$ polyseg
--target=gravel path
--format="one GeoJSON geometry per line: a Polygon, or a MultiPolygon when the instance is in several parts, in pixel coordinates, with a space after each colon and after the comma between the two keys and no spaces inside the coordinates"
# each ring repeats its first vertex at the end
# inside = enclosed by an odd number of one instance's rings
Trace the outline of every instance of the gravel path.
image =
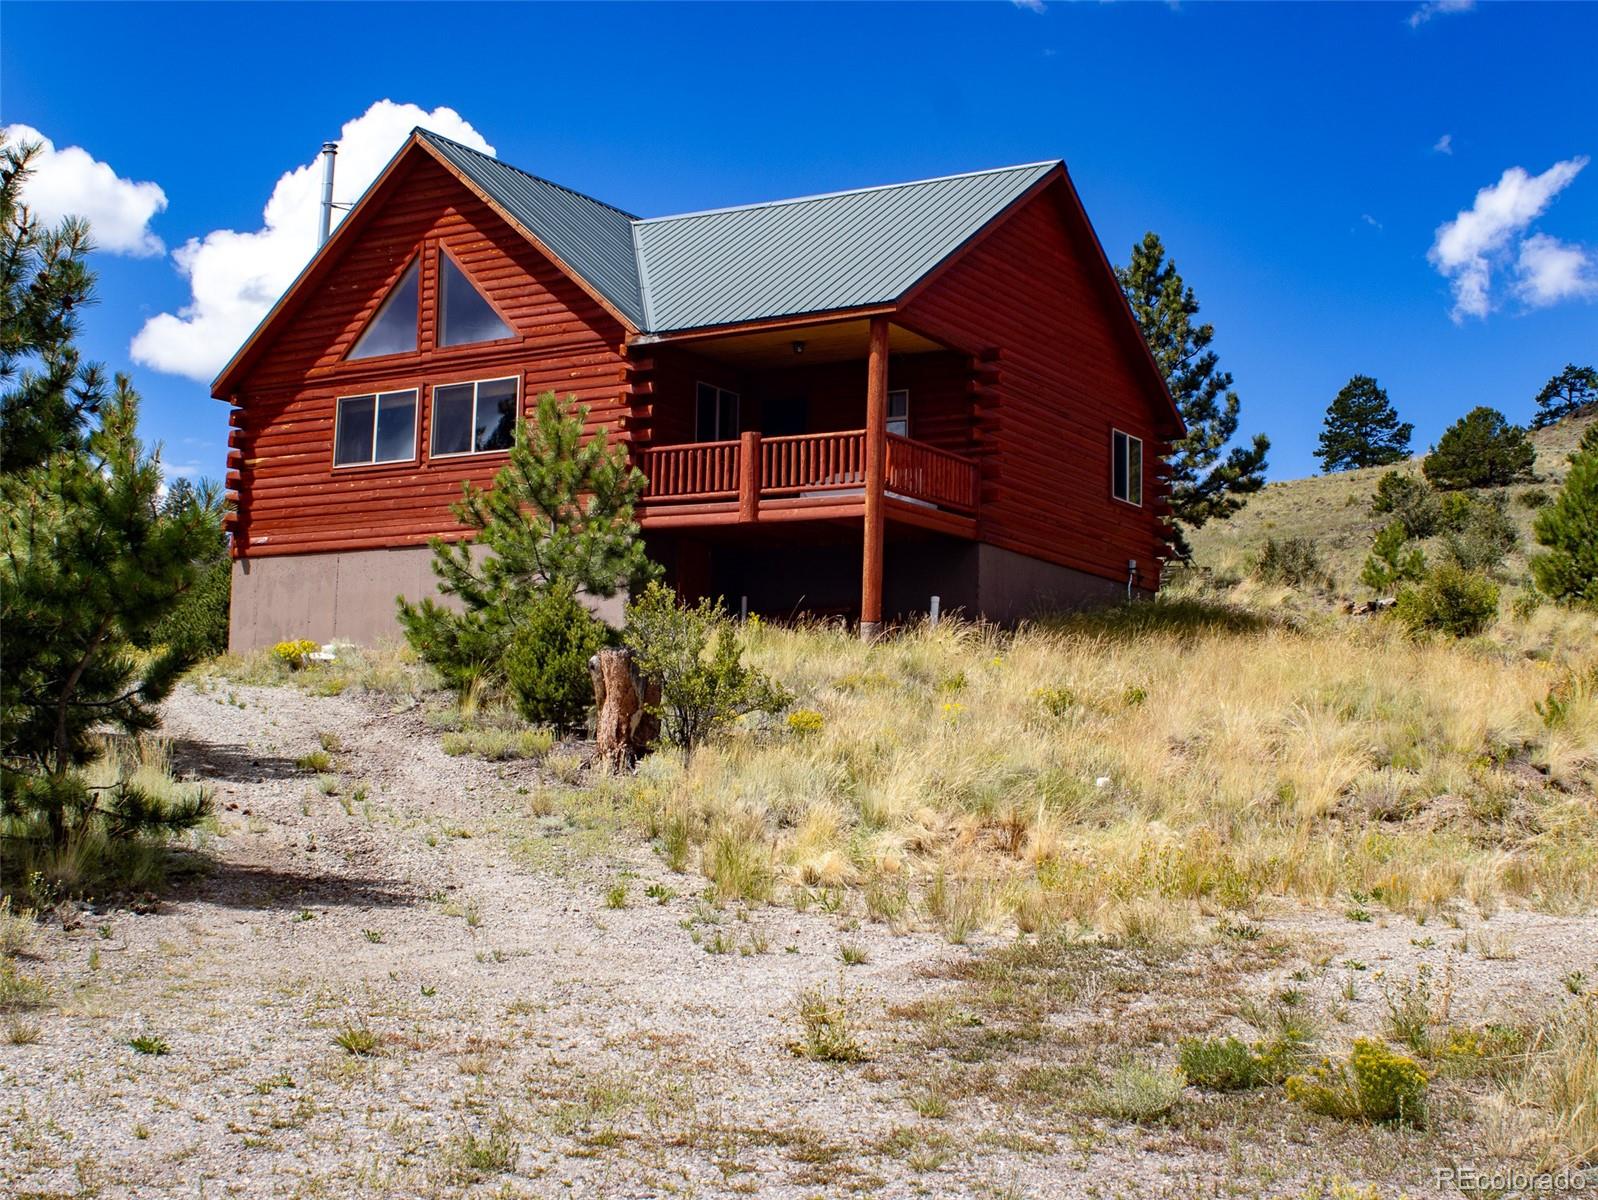
{"type": "MultiPolygon", "coordinates": [[[[529,765],[446,757],[421,711],[363,694],[316,698],[291,689],[183,688],[166,708],[175,766],[214,785],[221,827],[204,848],[213,868],[175,885],[151,913],[118,906],[45,927],[28,970],[49,980],[53,1005],[32,1015],[37,1043],[0,1046],[0,1191],[17,1195],[118,1197],[836,1195],[1187,1196],[1184,1180],[1231,1178],[1228,1151],[1132,1129],[1085,1144],[1059,1122],[1016,1131],[1012,1115],[971,1104],[940,1124],[919,1118],[906,1101],[904,1034],[887,1013],[952,987],[935,973],[982,950],[811,909],[711,910],[696,898],[702,881],[669,873],[636,833],[605,817],[601,800],[568,817],[571,792],[529,765]],[[878,1062],[844,1066],[806,1061],[789,1052],[798,989],[845,979],[878,1062]],[[296,760],[318,748],[320,733],[336,734],[337,795],[326,795],[296,760]],[[139,1055],[127,1043],[141,1033],[164,1039],[168,1054],[139,1055]],[[334,1043],[340,1034],[371,1038],[373,1054],[352,1054],[334,1043]],[[840,966],[843,940],[866,950],[864,965],[840,966]],[[608,908],[606,890],[624,881],[628,906],[608,908]],[[705,952],[718,933],[733,952],[705,952]]],[[[1456,981],[1460,1010],[1546,1008],[1574,968],[1598,978],[1594,921],[1504,914],[1491,923],[1506,957],[1473,956],[1456,981]]],[[[1311,1000],[1335,1005],[1342,961],[1357,956],[1397,974],[1467,934],[1315,914],[1269,920],[1308,947],[1257,982],[1265,990],[1319,956],[1311,1000]]],[[[1364,987],[1350,1026],[1379,1018],[1376,988],[1364,987]]]]}

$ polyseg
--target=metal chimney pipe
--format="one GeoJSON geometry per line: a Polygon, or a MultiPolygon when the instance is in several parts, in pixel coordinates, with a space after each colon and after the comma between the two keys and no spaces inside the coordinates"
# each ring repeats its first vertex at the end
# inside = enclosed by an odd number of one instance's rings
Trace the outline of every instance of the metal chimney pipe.
{"type": "Polygon", "coordinates": [[[320,229],[318,247],[326,243],[330,235],[333,209],[333,195],[335,160],[338,148],[337,142],[328,141],[323,143],[322,152],[324,168],[320,212],[320,229]]]}

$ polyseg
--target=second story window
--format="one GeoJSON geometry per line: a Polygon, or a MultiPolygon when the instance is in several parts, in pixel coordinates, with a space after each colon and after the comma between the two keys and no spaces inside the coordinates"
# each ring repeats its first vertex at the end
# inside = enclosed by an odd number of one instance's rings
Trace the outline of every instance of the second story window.
{"type": "Polygon", "coordinates": [[[407,390],[342,397],[337,400],[334,445],[334,467],[341,467],[412,461],[415,457],[415,434],[418,391],[407,390]]]}
{"type": "Polygon", "coordinates": [[[1114,429],[1112,433],[1112,493],[1115,498],[1134,505],[1142,505],[1142,439],[1114,429]]]}
{"type": "Polygon", "coordinates": [[[700,381],[696,390],[696,440],[702,442],[737,439],[740,432],[739,410],[740,398],[738,393],[700,381]]]}
{"type": "Polygon", "coordinates": [[[887,395],[887,410],[886,429],[888,433],[904,437],[909,437],[909,390],[890,390],[887,395]]]}
{"type": "Polygon", "coordinates": [[[413,259],[347,355],[352,360],[395,354],[416,352],[418,344],[417,340],[419,293],[419,259],[413,259]]]}
{"type": "Polygon", "coordinates": [[[518,377],[495,379],[434,386],[432,391],[431,456],[438,457],[506,450],[512,446],[518,413],[518,377]]]}
{"type": "Polygon", "coordinates": [[[513,336],[510,329],[488,301],[447,254],[439,252],[439,320],[438,345],[447,347],[505,339],[513,336]]]}

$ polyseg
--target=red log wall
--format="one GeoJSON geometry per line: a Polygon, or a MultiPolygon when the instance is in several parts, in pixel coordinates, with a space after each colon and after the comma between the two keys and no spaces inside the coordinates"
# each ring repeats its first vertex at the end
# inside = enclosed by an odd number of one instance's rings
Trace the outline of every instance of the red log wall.
{"type": "Polygon", "coordinates": [[[1128,559],[1137,559],[1140,586],[1158,585],[1157,556],[1166,554],[1159,517],[1163,505],[1156,476],[1157,415],[1165,402],[1152,392],[1134,356],[1141,352],[1120,326],[1122,318],[1105,294],[1097,248],[1065,208],[1070,202],[1061,181],[1013,213],[915,297],[904,311],[905,322],[929,336],[974,349],[999,348],[998,379],[991,411],[993,449],[984,466],[985,487],[978,528],[979,540],[1112,579],[1125,579],[1128,559]],[[1111,427],[1144,438],[1143,507],[1134,507],[1111,496],[1111,427]]]}
{"type": "Polygon", "coordinates": [[[624,409],[620,349],[625,334],[620,323],[436,162],[418,154],[389,182],[389,193],[321,283],[310,286],[261,352],[234,397],[230,485],[238,492],[235,553],[247,556],[413,544],[460,529],[449,509],[465,478],[486,486],[507,457],[503,452],[429,461],[431,386],[474,379],[520,375],[524,411],[544,390],[574,396],[591,407],[590,423],[614,422],[624,409]],[[417,461],[336,469],[331,465],[336,397],[411,387],[420,389],[417,461]],[[440,349],[433,344],[438,250],[446,247],[517,335],[510,340],[440,349]],[[422,249],[419,352],[350,362],[343,357],[420,245],[422,249]]]}

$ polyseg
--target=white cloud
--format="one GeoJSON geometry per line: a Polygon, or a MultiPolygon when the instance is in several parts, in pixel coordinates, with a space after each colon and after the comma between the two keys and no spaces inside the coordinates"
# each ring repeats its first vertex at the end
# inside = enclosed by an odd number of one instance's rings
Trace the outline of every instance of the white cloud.
{"type": "Polygon", "coordinates": [[[1453,155],[1452,138],[1451,133],[1445,133],[1434,143],[1433,152],[1446,155],[1453,155]]]}
{"type": "Polygon", "coordinates": [[[1040,14],[1046,11],[1046,3],[1042,0],[1012,0],[1014,6],[1025,9],[1032,12],[1040,14]]]}
{"type": "Polygon", "coordinates": [[[1407,22],[1411,28],[1417,28],[1431,20],[1435,16],[1460,13],[1471,11],[1475,6],[1475,0],[1429,0],[1410,13],[1407,22]]]}
{"type": "Polygon", "coordinates": [[[1361,219],[1365,224],[1379,231],[1383,230],[1383,225],[1380,221],[1370,214],[1366,213],[1361,213],[1361,219]]]}
{"type": "MultiPolygon", "coordinates": [[[[222,228],[185,243],[172,254],[176,268],[190,280],[192,301],[177,313],[162,313],[150,319],[134,338],[130,349],[135,362],[208,383],[237,350],[315,252],[318,231],[322,167],[319,154],[279,178],[264,209],[262,228],[247,233],[222,228]]],[[[385,98],[343,126],[336,163],[335,199],[352,203],[376,177],[415,126],[422,126],[490,154],[495,150],[457,111],[443,106],[429,112],[411,104],[397,104],[385,98]]],[[[344,210],[335,210],[334,223],[342,220],[344,210]]]]}
{"type": "Polygon", "coordinates": [[[1519,166],[1506,170],[1497,183],[1478,191],[1473,206],[1438,227],[1428,258],[1441,274],[1451,281],[1455,299],[1452,316],[1457,324],[1468,316],[1485,317],[1491,308],[1491,277],[1494,264],[1503,257],[1511,241],[1541,215],[1557,194],[1572,182],[1590,160],[1582,156],[1556,163],[1540,175],[1532,176],[1519,166]]]}
{"type": "Polygon", "coordinates": [[[1598,296],[1598,262],[1593,254],[1580,246],[1564,243],[1549,235],[1539,233],[1526,238],[1521,244],[1516,265],[1517,276],[1516,293],[1525,303],[1534,307],[1543,307],[1565,300],[1598,296]]]}
{"type": "Polygon", "coordinates": [[[135,256],[154,256],[165,252],[164,243],[149,228],[149,222],[169,204],[162,187],[152,182],[137,182],[120,177],[111,166],[94,158],[77,145],[58,149],[50,139],[31,126],[15,124],[4,127],[3,133],[8,142],[40,144],[23,191],[24,203],[48,225],[72,215],[88,219],[94,246],[107,252],[135,256]]]}

